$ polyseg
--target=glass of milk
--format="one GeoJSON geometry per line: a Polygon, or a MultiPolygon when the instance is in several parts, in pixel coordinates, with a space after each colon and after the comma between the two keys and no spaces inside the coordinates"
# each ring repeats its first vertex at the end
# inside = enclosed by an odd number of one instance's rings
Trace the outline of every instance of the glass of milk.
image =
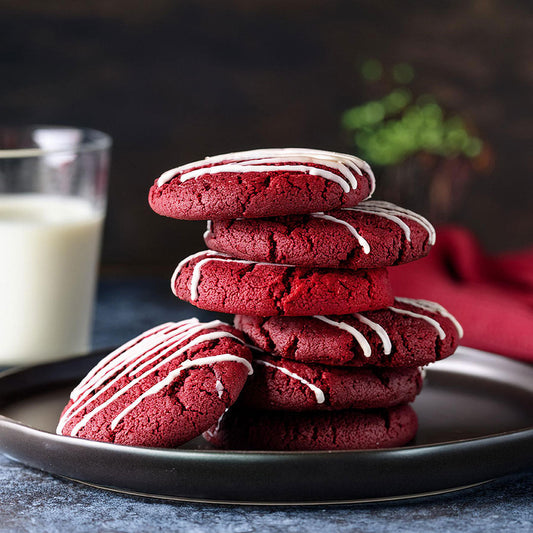
{"type": "Polygon", "coordinates": [[[106,196],[111,138],[106,134],[93,130],[54,126],[32,126],[21,128],[0,128],[0,365],[23,365],[81,354],[89,350],[93,306],[94,302],[101,236],[106,204],[106,196]]]}

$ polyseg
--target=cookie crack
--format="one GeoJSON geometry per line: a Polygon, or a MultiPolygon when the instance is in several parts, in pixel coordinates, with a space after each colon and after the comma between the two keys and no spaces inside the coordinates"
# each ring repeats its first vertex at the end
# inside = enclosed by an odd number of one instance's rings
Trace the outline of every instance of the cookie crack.
{"type": "MultiPolygon", "coordinates": [[[[275,348],[275,344],[272,339],[270,334],[264,327],[268,320],[269,319],[263,319],[259,325],[259,331],[265,343],[266,351],[272,352],[275,348]]],[[[253,339],[249,335],[245,335],[254,345],[258,344],[253,341],[253,339]]]]}
{"type": "Polygon", "coordinates": [[[375,376],[381,383],[385,388],[389,390],[390,388],[390,381],[389,377],[385,376],[386,369],[378,368],[373,368],[372,371],[375,376]]]}
{"type": "Polygon", "coordinates": [[[381,412],[381,414],[383,418],[385,427],[387,431],[389,431],[391,427],[391,421],[390,412],[386,409],[382,409],[381,412]]]}
{"type": "Polygon", "coordinates": [[[292,288],[294,280],[295,273],[293,268],[288,267],[283,273],[281,281],[281,284],[285,289],[280,296],[276,295],[272,295],[276,308],[281,314],[285,314],[285,307],[284,300],[290,296],[292,292],[292,288]]]}
{"type": "Polygon", "coordinates": [[[267,241],[269,249],[268,250],[268,257],[269,261],[274,262],[277,260],[277,243],[273,232],[268,232],[267,237],[267,241]]]}

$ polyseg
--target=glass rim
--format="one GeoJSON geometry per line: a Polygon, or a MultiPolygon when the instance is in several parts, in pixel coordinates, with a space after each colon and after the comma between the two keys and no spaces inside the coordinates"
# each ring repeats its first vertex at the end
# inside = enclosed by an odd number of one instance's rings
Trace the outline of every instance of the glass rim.
{"type": "Polygon", "coordinates": [[[72,145],[71,147],[49,148],[30,147],[24,148],[14,148],[6,149],[0,148],[0,159],[10,159],[40,157],[55,154],[66,154],[90,152],[109,149],[112,145],[112,140],[111,136],[99,130],[83,127],[62,125],[42,124],[32,124],[22,126],[0,125],[0,132],[10,132],[14,133],[29,132],[40,129],[73,130],[90,135],[92,138],[80,141],[79,144],[72,145]]]}

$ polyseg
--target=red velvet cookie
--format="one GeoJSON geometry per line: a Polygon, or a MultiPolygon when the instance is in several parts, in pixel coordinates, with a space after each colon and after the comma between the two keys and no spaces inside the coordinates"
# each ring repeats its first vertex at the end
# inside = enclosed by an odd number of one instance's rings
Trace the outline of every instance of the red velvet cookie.
{"type": "Polygon", "coordinates": [[[366,411],[352,410],[295,413],[282,411],[267,411],[236,409],[231,409],[224,415],[216,426],[204,433],[204,438],[216,447],[228,449],[273,450],[287,451],[308,450],[336,450],[390,448],[404,445],[414,438],[418,425],[415,411],[409,405],[401,405],[392,408],[366,411]]]}
{"type": "Polygon", "coordinates": [[[375,180],[369,165],[355,156],[319,150],[296,148],[254,150],[220,155],[172,169],[161,175],[150,189],[149,202],[153,210],[159,214],[173,218],[192,220],[252,218],[329,210],[345,206],[354,206],[372,194],[375,186],[375,180]]]}
{"type": "Polygon", "coordinates": [[[201,323],[195,318],[176,323],[166,323],[146,332],[109,354],[90,372],[72,392],[71,399],[63,411],[57,430],[58,434],[129,445],[164,447],[176,447],[199,435],[215,423],[226,409],[235,402],[251,370],[251,353],[236,330],[220,321],[201,323]]]}
{"type": "Polygon", "coordinates": [[[365,201],[355,207],[339,209],[330,212],[265,219],[255,219],[221,220],[209,222],[204,238],[208,248],[229,254],[235,257],[255,261],[263,261],[309,267],[340,268],[358,269],[391,266],[415,260],[425,256],[435,241],[435,230],[427,220],[416,213],[387,202],[375,201],[365,201]]]}
{"type": "Polygon", "coordinates": [[[277,358],[256,352],[253,360],[254,373],[245,386],[239,398],[239,406],[256,409],[297,411],[320,410],[365,409],[389,407],[413,401],[422,388],[422,380],[421,371],[417,368],[353,368],[308,364],[277,358]]]}
{"type": "Polygon", "coordinates": [[[245,333],[252,343],[261,349],[277,356],[308,363],[319,363],[329,365],[340,365],[394,367],[417,367],[445,358],[454,352],[462,335],[462,328],[454,317],[441,306],[433,302],[403,298],[396,298],[393,305],[389,308],[341,316],[325,316],[282,318],[270,318],[236,315],[235,325],[245,333]]]}
{"type": "Polygon", "coordinates": [[[171,286],[175,295],[203,309],[235,314],[257,315],[265,317],[278,315],[299,316],[322,314],[341,314],[385,307],[393,302],[387,271],[383,269],[358,270],[308,269],[268,263],[258,263],[237,259],[212,251],[203,251],[188,257],[179,264],[172,277],[171,286]]]}

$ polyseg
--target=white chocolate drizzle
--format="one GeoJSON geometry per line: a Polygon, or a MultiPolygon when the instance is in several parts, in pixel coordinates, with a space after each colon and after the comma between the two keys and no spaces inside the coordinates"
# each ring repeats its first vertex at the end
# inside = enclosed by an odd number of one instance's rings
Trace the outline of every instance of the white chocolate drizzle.
{"type": "Polygon", "coordinates": [[[344,322],[338,322],[330,319],[324,316],[319,315],[315,315],[314,318],[315,318],[349,333],[356,339],[360,346],[363,351],[363,355],[368,359],[371,355],[371,347],[367,340],[362,333],[352,326],[344,322]]]}
{"type": "Polygon", "coordinates": [[[223,384],[221,380],[219,379],[217,379],[215,384],[215,388],[217,392],[219,398],[222,398],[223,394],[225,389],[223,384]]]}
{"type": "Polygon", "coordinates": [[[421,319],[427,322],[435,328],[437,332],[440,339],[442,340],[446,338],[446,333],[442,328],[438,321],[425,315],[413,312],[405,309],[401,309],[394,307],[389,307],[388,309],[396,313],[405,315],[421,319]]]}
{"type": "Polygon", "coordinates": [[[389,336],[385,329],[379,324],[358,313],[354,313],[353,316],[361,322],[365,324],[377,333],[382,342],[384,353],[385,355],[389,355],[392,350],[392,344],[389,336]]]}
{"type": "Polygon", "coordinates": [[[214,437],[215,435],[219,430],[221,426],[223,420],[225,416],[229,409],[229,407],[224,410],[224,411],[220,417],[218,418],[217,423],[215,426],[213,426],[204,432],[210,437],[214,437]]]}
{"type": "Polygon", "coordinates": [[[177,278],[183,267],[190,261],[194,259],[203,255],[208,255],[221,256],[226,254],[221,254],[217,252],[205,250],[198,252],[187,257],[181,261],[177,266],[171,278],[171,289],[175,296],[176,295],[175,286],[177,278]]]}
{"type": "Polygon", "coordinates": [[[244,364],[248,368],[249,374],[253,373],[252,367],[246,359],[230,354],[221,354],[214,356],[209,356],[192,360],[186,360],[179,365],[176,369],[172,371],[162,380],[150,388],[142,394],[132,403],[117,415],[110,425],[111,429],[115,430],[119,422],[130,412],[146,398],[157,393],[169,385],[185,370],[189,368],[212,364],[220,362],[236,362],[244,364]]]}
{"type": "MultiPolygon", "coordinates": [[[[175,328],[175,323],[166,323],[155,327],[145,332],[124,344],[112,352],[98,363],[81,381],[73,390],[70,395],[71,400],[75,400],[87,389],[91,388],[98,378],[95,378],[102,368],[107,367],[112,360],[116,366],[121,364],[125,357],[130,355],[125,353],[134,346],[138,350],[138,344],[142,342],[146,345],[147,342],[151,342],[155,339],[155,335],[168,332],[175,328]]],[[[188,324],[195,324],[199,323],[198,319],[194,318],[182,322],[183,325],[188,324]]]]}
{"type": "Polygon", "coordinates": [[[453,315],[442,306],[438,303],[426,300],[420,299],[415,299],[400,297],[395,297],[396,301],[414,306],[424,310],[438,314],[444,317],[449,319],[454,325],[458,332],[459,338],[462,338],[464,334],[464,331],[461,325],[453,315]]]}
{"type": "Polygon", "coordinates": [[[191,301],[196,301],[198,298],[198,287],[201,279],[202,267],[206,264],[213,261],[224,261],[248,265],[257,265],[276,266],[284,268],[291,267],[294,265],[289,265],[264,262],[258,262],[246,260],[236,259],[226,254],[208,250],[204,250],[186,258],[179,263],[172,276],[171,283],[172,292],[177,296],[175,286],[177,278],[183,268],[188,262],[204,255],[207,256],[194,265],[190,280],[190,286],[189,288],[191,301]]]}
{"type": "Polygon", "coordinates": [[[408,242],[411,242],[411,231],[409,227],[401,218],[402,217],[414,221],[426,230],[428,234],[428,244],[433,245],[436,240],[436,233],[434,228],[429,221],[420,215],[412,211],[395,205],[389,202],[371,200],[363,202],[352,208],[342,208],[346,210],[372,214],[386,218],[399,226],[403,231],[408,242]]]}
{"type": "Polygon", "coordinates": [[[212,231],[212,222],[211,220],[207,220],[206,225],[206,229],[204,233],[203,234],[203,238],[204,240],[208,238],[212,231]]]}
{"type": "Polygon", "coordinates": [[[356,175],[363,176],[363,171],[368,175],[370,182],[370,197],[375,189],[375,179],[372,171],[368,163],[354,156],[335,152],[301,148],[283,148],[279,149],[262,149],[231,153],[208,157],[202,161],[195,162],[180,166],[165,172],[158,178],[157,185],[160,187],[178,175],[181,183],[207,174],[228,173],[255,173],[279,171],[296,171],[304,173],[337,183],[346,193],[356,189],[358,184],[356,175]],[[321,165],[328,169],[318,168],[312,165],[321,165]]]}
{"type": "MultiPolygon", "coordinates": [[[[200,335],[191,340],[193,336],[205,330],[212,330],[226,324],[217,320],[202,324],[195,318],[180,322],[164,324],[142,334],[113,352],[99,363],[82,381],[74,390],[71,396],[72,404],[61,416],[56,432],[61,435],[66,424],[116,384],[118,380],[126,376],[132,379],[127,384],[102,403],[84,415],[78,424],[71,430],[70,435],[74,437],[89,420],[147,377],[154,374],[165,365],[200,343],[226,337],[231,338],[243,344],[242,340],[227,331],[214,331],[200,335]],[[155,366],[145,370],[150,364],[155,366]]],[[[252,374],[252,367],[246,359],[230,354],[223,354],[215,356],[206,357],[183,361],[177,369],[171,372],[156,385],[142,394],[143,398],[160,390],[173,381],[185,368],[224,361],[234,361],[243,364],[252,374]]],[[[139,397],[132,403],[139,404],[139,397]]],[[[125,411],[129,412],[132,408],[128,407],[125,411]]]]}
{"type": "Polygon", "coordinates": [[[266,350],[252,344],[246,343],[247,342],[243,343],[249,348],[250,348],[250,350],[259,352],[264,353],[266,353],[266,350]]]}
{"type": "Polygon", "coordinates": [[[325,402],[325,395],[323,391],[319,388],[302,377],[290,371],[284,367],[275,365],[269,362],[259,359],[255,359],[254,362],[274,369],[278,370],[289,377],[298,381],[305,385],[314,393],[316,398],[317,404],[321,404],[325,402]]]}
{"type": "Polygon", "coordinates": [[[190,297],[192,301],[196,301],[198,298],[198,287],[201,277],[201,270],[203,265],[214,260],[222,261],[226,261],[231,260],[231,258],[215,257],[217,258],[208,257],[201,260],[195,264],[191,277],[190,284],[190,297]]]}
{"type": "Polygon", "coordinates": [[[370,246],[368,242],[360,235],[352,225],[345,221],[336,217],[326,214],[322,212],[310,214],[312,217],[319,218],[340,224],[348,228],[350,232],[356,239],[361,246],[365,254],[370,254],[370,246]]]}

